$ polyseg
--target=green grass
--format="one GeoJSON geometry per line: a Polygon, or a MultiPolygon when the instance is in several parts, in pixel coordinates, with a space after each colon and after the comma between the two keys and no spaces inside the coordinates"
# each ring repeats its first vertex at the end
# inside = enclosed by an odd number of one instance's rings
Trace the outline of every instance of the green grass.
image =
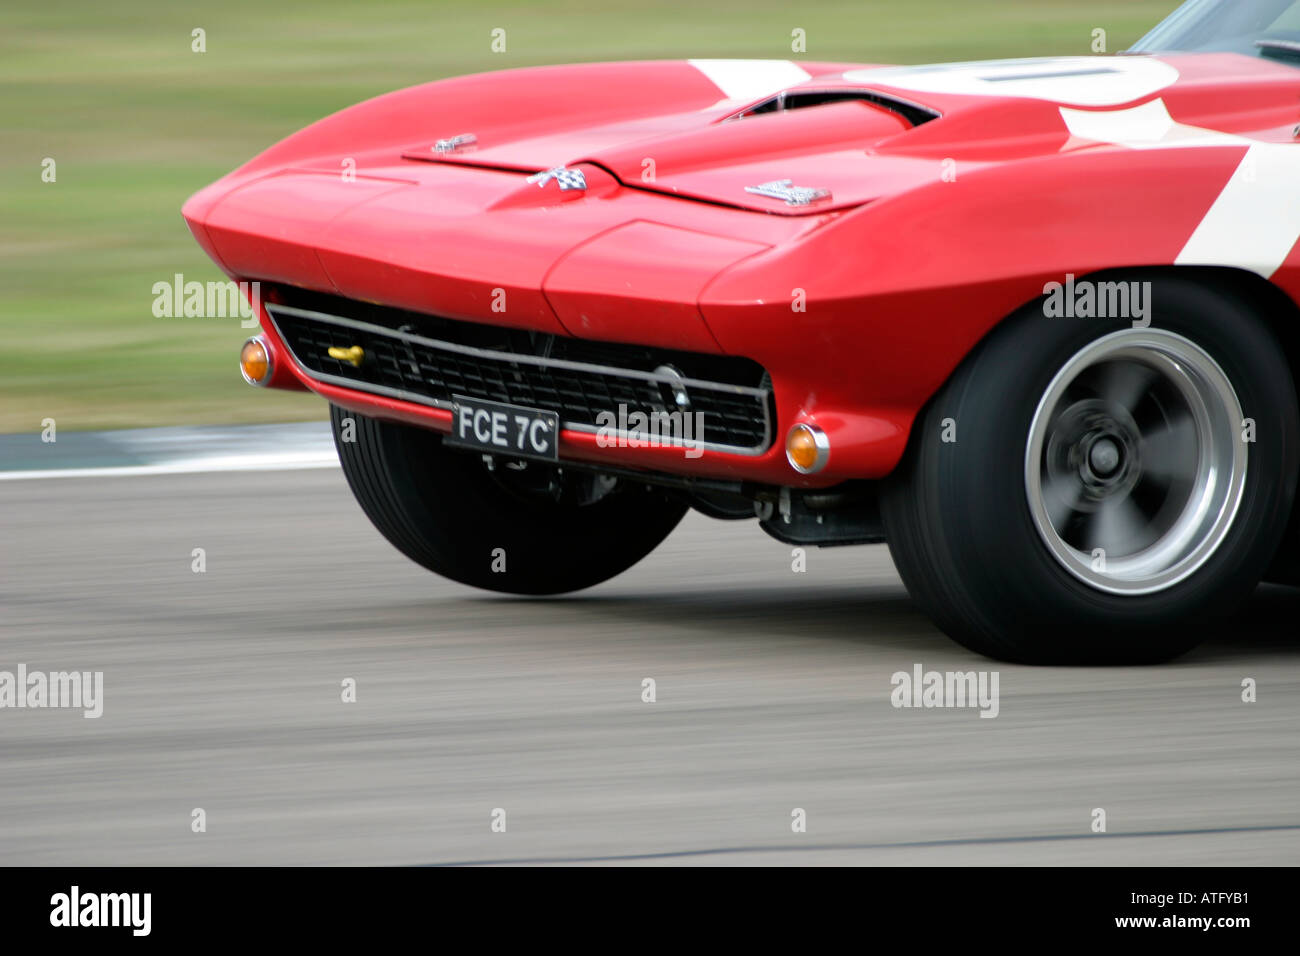
{"type": "Polygon", "coordinates": [[[191,193],[303,125],[354,102],[393,89],[460,73],[568,61],[701,56],[789,57],[791,30],[806,30],[809,60],[906,63],[1089,52],[1093,28],[1106,29],[1111,50],[1126,46],[1177,5],[1170,0],[859,0],[804,4],[741,0],[687,3],[676,0],[547,0],[539,2],[226,0],[183,5],[170,1],[6,0],[0,8],[0,377],[0,432],[35,430],[46,416],[68,429],[185,423],[293,420],[323,416],[324,404],[307,395],[249,390],[238,376],[234,355],[246,333],[235,320],[154,318],[151,285],[180,271],[188,279],[222,279],[184,228],[178,209],[191,193]],[[492,54],[488,37],[495,26],[507,29],[507,53],[492,54]],[[207,53],[191,53],[191,29],[206,30],[207,53]],[[57,183],[40,181],[45,156],[57,162],[57,183]]]}

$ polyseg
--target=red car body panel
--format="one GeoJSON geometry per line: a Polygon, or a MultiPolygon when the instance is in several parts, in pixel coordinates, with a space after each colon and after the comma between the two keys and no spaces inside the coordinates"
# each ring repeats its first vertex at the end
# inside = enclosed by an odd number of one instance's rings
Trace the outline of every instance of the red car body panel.
{"type": "MultiPolygon", "coordinates": [[[[907,69],[816,63],[696,61],[599,64],[507,71],[431,83],[362,103],[302,130],[191,198],[183,212],[197,240],[227,274],[462,320],[582,338],[750,358],[770,373],[777,421],[772,447],[758,456],[715,451],[690,459],[677,448],[600,448],[592,435],[564,431],[560,456],[668,472],[809,487],[887,475],[901,458],[916,413],[993,326],[1043,294],[1045,284],[1115,269],[1210,266],[1237,270],[1298,300],[1300,148],[1294,145],[1300,70],[1231,53],[1160,57],[1072,58],[907,69]],[[782,437],[799,420],[814,423],[829,435],[831,453],[824,471],[800,476],[786,461],[782,437]],[[737,117],[773,95],[865,91],[889,103],[857,100],[737,117]],[[796,207],[744,189],[782,179],[831,191],[830,200],[796,207]],[[559,165],[582,170],[588,188],[569,192],[528,183],[525,176],[559,165]],[[1256,240],[1234,246],[1220,222],[1257,217],[1270,201],[1281,211],[1262,222],[1256,240]],[[469,149],[438,153],[434,141],[468,132],[478,139],[469,149]],[[939,117],[913,126],[898,104],[939,117]]],[[[273,385],[295,382],[357,412],[449,430],[447,411],[319,381],[293,360],[265,315],[263,325],[280,367],[273,385]]]]}

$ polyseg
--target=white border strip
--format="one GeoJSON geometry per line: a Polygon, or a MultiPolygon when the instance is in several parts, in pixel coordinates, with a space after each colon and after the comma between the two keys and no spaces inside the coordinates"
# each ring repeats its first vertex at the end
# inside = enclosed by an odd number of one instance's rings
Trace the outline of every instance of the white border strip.
{"type": "Polygon", "coordinates": [[[121,477],[231,472],[284,471],[340,467],[337,456],[314,453],[287,453],[281,454],[227,456],[185,459],[141,465],[35,470],[24,470],[0,472],[0,481],[13,481],[60,478],[121,477]]]}
{"type": "Polygon", "coordinates": [[[1300,144],[1269,142],[1180,123],[1173,119],[1161,98],[1134,108],[1110,111],[1080,111],[1063,107],[1059,110],[1071,135],[1080,140],[1109,143],[1137,150],[1149,149],[1239,147],[1243,154],[1220,192],[1174,261],[1176,265],[1236,266],[1270,279],[1289,257],[1300,236],[1300,144]]]}
{"type": "Polygon", "coordinates": [[[727,100],[753,101],[810,80],[812,75],[795,63],[787,60],[705,59],[692,59],[687,62],[705,75],[723,94],[727,100]]]}

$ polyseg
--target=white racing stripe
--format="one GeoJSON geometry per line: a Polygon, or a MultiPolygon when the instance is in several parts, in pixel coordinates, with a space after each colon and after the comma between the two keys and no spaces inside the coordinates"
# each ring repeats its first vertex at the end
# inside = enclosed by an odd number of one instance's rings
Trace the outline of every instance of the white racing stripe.
{"type": "Polygon", "coordinates": [[[727,100],[752,101],[807,81],[812,76],[796,63],[786,60],[704,59],[693,59],[687,61],[717,86],[727,100]]]}
{"type": "Polygon", "coordinates": [[[1144,98],[1175,83],[1179,77],[1178,69],[1163,61],[1150,57],[1121,57],[1075,56],[874,68],[849,71],[844,76],[851,82],[887,86],[918,92],[993,97],[1028,98],[1078,106],[1117,106],[1144,98]]]}
{"type": "Polygon", "coordinates": [[[1073,137],[1136,149],[1212,147],[1244,147],[1242,158],[1223,189],[1176,258],[1177,265],[1209,265],[1241,267],[1269,279],[1281,266],[1300,237],[1300,145],[1271,143],[1175,122],[1161,98],[1133,109],[1097,112],[1061,108],[1062,117],[1073,137]]]}
{"type": "Polygon", "coordinates": [[[1176,260],[1179,265],[1236,265],[1270,278],[1284,263],[1300,236],[1300,148],[1292,145],[1257,143],[1250,147],[1225,187],[1176,260]]]}

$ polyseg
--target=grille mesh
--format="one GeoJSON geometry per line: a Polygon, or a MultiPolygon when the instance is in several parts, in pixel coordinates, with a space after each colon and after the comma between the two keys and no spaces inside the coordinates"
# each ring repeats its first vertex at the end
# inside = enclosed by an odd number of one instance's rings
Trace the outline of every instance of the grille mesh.
{"type": "Polygon", "coordinates": [[[674,402],[674,379],[655,370],[670,365],[684,378],[692,412],[702,412],[703,438],[708,446],[757,454],[771,445],[770,387],[764,371],[750,360],[577,340],[442,319],[322,296],[289,307],[281,294],[266,307],[278,331],[301,365],[321,380],[427,404],[446,406],[458,395],[557,412],[566,428],[596,430],[600,412],[639,411],[647,415],[680,410],[674,402]],[[329,348],[360,346],[366,355],[359,367],[328,356],[329,348]],[[696,378],[697,373],[725,377],[722,381],[696,378]]]}

